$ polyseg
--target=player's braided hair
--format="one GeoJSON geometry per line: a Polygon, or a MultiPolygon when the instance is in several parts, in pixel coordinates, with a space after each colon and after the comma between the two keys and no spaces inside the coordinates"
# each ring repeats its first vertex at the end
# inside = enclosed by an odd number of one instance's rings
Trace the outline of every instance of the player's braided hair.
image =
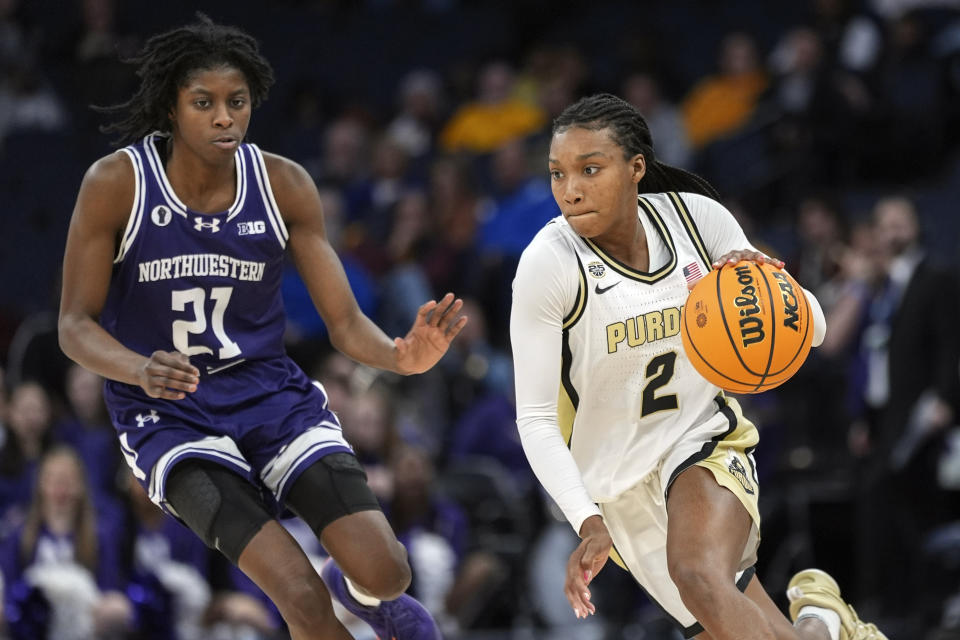
{"type": "Polygon", "coordinates": [[[603,93],[582,98],[565,109],[553,122],[553,135],[572,127],[579,127],[592,130],[610,129],[613,140],[623,149],[626,159],[641,153],[646,159],[646,173],[637,186],[640,193],[654,193],[676,191],[698,193],[719,201],[719,195],[713,186],[702,177],[682,169],[668,165],[656,160],[652,137],[646,122],[639,110],[629,103],[611,94],[603,93]]]}
{"type": "Polygon", "coordinates": [[[127,102],[106,107],[94,106],[95,110],[120,117],[118,121],[101,127],[101,132],[118,134],[115,144],[127,144],[157,130],[169,132],[172,127],[168,115],[175,104],[178,91],[194,71],[225,66],[234,67],[243,73],[249,87],[252,107],[256,107],[265,99],[274,80],[272,68],[260,53],[257,41],[251,36],[235,27],[216,24],[203,13],[197,12],[195,22],[151,37],[136,57],[126,61],[137,66],[136,74],[141,78],[140,87],[127,102]]]}

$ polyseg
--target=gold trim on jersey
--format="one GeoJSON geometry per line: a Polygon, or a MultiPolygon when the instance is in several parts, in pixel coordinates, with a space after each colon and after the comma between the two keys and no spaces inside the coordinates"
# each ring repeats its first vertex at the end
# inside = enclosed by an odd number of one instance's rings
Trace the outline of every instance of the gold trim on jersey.
{"type": "Polygon", "coordinates": [[[586,301],[588,288],[586,284],[586,277],[584,272],[582,263],[578,259],[578,272],[579,280],[577,296],[574,303],[573,308],[568,315],[564,318],[562,328],[566,330],[573,326],[582,316],[586,306],[586,301]]]}
{"type": "Polygon", "coordinates": [[[632,268],[609,255],[588,238],[583,238],[588,247],[602,259],[612,269],[621,275],[631,279],[650,284],[655,283],[671,273],[675,269],[677,262],[677,251],[669,230],[654,206],[644,198],[638,196],[638,204],[646,213],[650,220],[654,225],[671,255],[670,261],[655,272],[643,272],[632,268]]]}
{"type": "Polygon", "coordinates": [[[557,413],[558,425],[565,443],[569,448],[571,444],[573,425],[576,414],[576,409],[573,402],[567,392],[567,389],[561,384],[558,395],[557,413]]]}
{"type": "Polygon", "coordinates": [[[708,270],[712,267],[710,259],[699,231],[685,203],[679,195],[675,192],[669,192],[667,195],[671,201],[686,229],[687,233],[708,270]]]}

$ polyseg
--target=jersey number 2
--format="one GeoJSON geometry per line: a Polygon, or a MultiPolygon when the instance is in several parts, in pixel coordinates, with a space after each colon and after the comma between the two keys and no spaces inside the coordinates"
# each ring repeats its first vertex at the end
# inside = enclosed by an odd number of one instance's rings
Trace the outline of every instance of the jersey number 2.
{"type": "MultiPolygon", "coordinates": [[[[185,290],[172,291],[172,307],[174,311],[185,311],[188,304],[192,304],[194,316],[193,320],[174,320],[172,329],[174,349],[188,356],[202,354],[213,354],[213,348],[201,345],[190,346],[189,341],[189,334],[203,334],[207,329],[208,323],[205,309],[206,293],[204,289],[198,287],[185,290]]],[[[218,351],[218,358],[222,360],[238,356],[241,352],[239,345],[228,337],[224,329],[224,317],[233,289],[232,287],[213,287],[210,291],[210,297],[215,303],[210,319],[213,331],[221,346],[218,351]]]]}
{"type": "Polygon", "coordinates": [[[676,352],[671,351],[652,358],[648,363],[645,374],[648,381],[642,392],[642,401],[641,418],[659,411],[677,409],[678,405],[677,396],[673,394],[657,396],[655,392],[668,383],[674,374],[676,352]]]}

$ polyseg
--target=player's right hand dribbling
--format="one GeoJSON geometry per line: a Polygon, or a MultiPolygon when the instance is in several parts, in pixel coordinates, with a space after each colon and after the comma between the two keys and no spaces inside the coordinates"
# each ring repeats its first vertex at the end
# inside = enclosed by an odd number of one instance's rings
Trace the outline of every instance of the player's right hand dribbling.
{"type": "Polygon", "coordinates": [[[199,370],[190,363],[187,356],[178,352],[167,352],[158,350],[152,353],[138,372],[138,383],[150,397],[174,400],[183,399],[187,392],[195,392],[199,381],[199,370]]]}

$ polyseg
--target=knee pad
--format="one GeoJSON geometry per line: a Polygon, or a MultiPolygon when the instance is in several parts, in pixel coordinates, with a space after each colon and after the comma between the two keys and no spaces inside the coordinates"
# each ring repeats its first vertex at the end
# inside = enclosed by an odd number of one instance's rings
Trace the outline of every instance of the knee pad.
{"type": "Polygon", "coordinates": [[[301,473],[292,486],[286,498],[287,505],[303,520],[307,523],[318,537],[326,526],[340,517],[365,510],[380,510],[380,505],[367,483],[366,475],[356,457],[349,453],[331,453],[312,464],[301,473]]]}
{"type": "Polygon", "coordinates": [[[236,566],[242,552],[249,542],[272,517],[267,511],[257,488],[236,473],[218,464],[206,460],[189,459],[175,466],[168,477],[166,487],[167,500],[182,521],[204,541],[207,546],[218,550],[236,566]]]}

